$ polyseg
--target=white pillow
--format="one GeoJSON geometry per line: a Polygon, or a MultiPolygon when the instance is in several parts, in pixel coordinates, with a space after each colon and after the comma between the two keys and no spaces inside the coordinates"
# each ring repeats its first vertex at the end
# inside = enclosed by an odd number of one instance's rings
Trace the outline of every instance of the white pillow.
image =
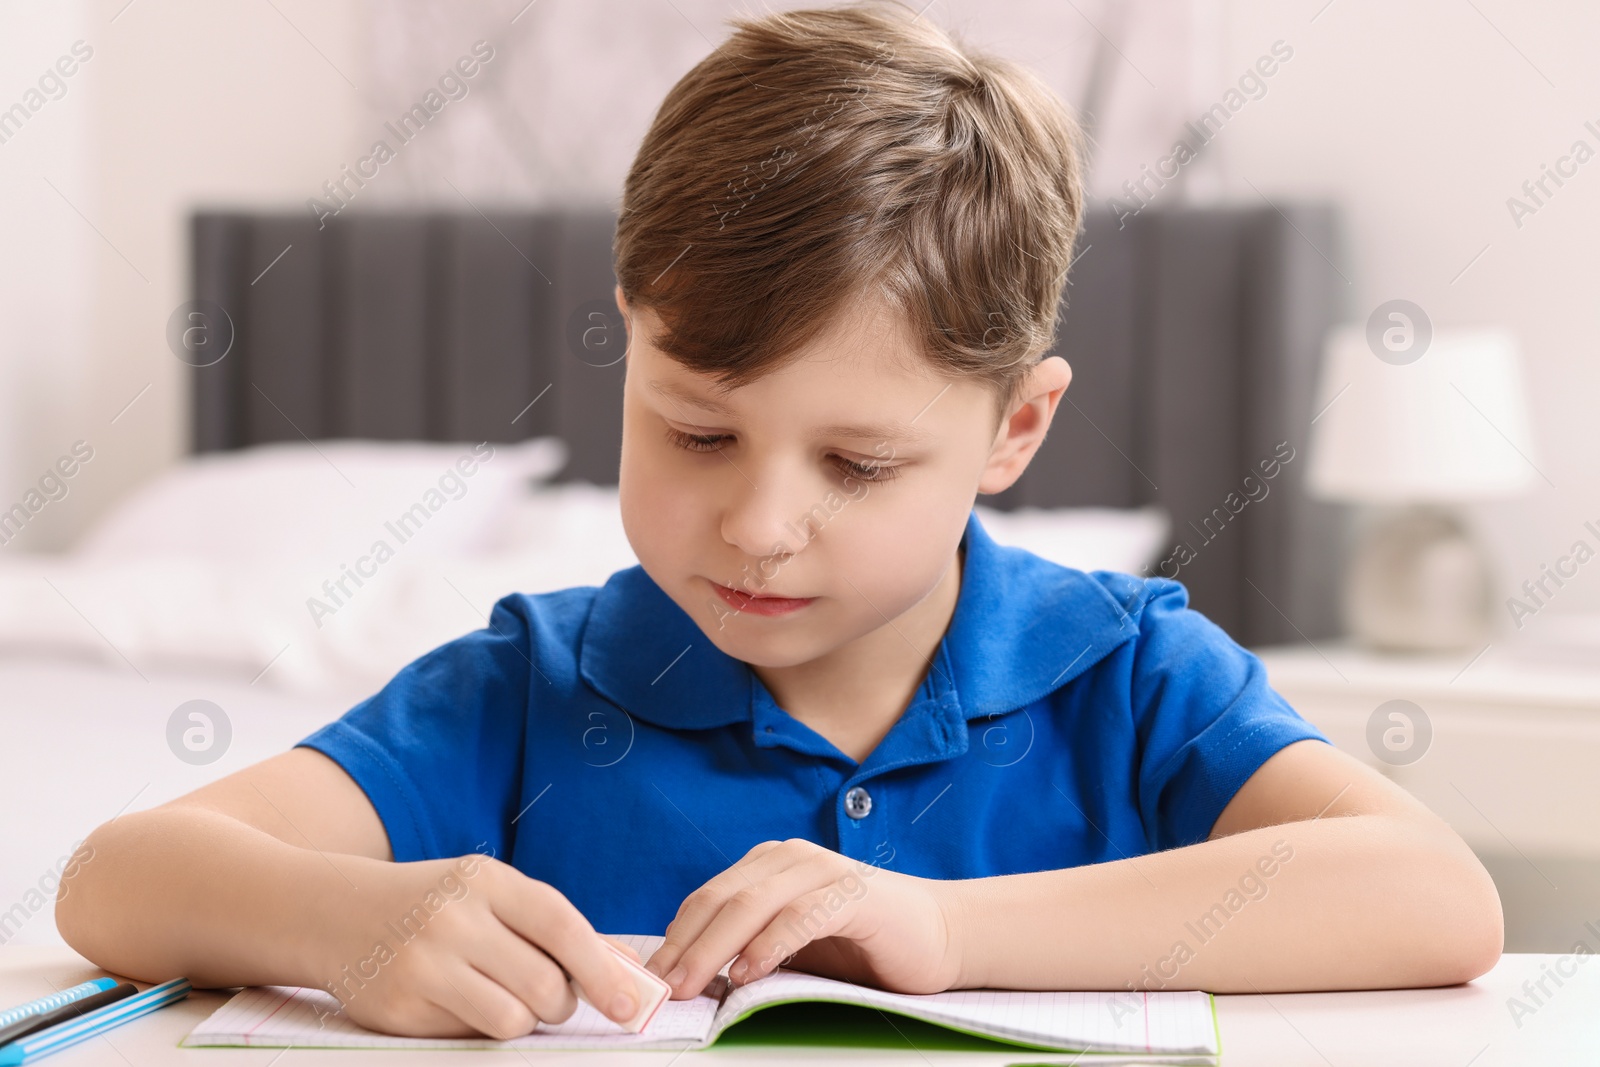
{"type": "Polygon", "coordinates": [[[548,555],[565,561],[586,578],[571,584],[585,584],[596,578],[601,585],[612,572],[638,563],[621,521],[619,489],[615,486],[598,486],[584,481],[539,487],[508,503],[486,547],[492,553],[508,556],[548,555]]]}
{"type": "Polygon", "coordinates": [[[1046,509],[1027,507],[1002,512],[979,504],[976,508],[979,520],[997,543],[1023,548],[1055,563],[1085,571],[1103,569],[1137,575],[1156,562],[1168,536],[1169,520],[1163,509],[1154,506],[1136,509],[1088,508],[1046,509]]]}
{"type": "MultiPolygon", "coordinates": [[[[976,509],[980,521],[997,543],[1019,547],[1054,562],[1086,571],[1104,569],[1136,574],[1157,562],[1169,532],[1169,518],[1161,508],[1120,509],[1087,507],[1045,509],[1030,507],[1003,512],[980,504],[976,509]]],[[[500,553],[558,552],[565,557],[623,567],[636,563],[622,527],[617,489],[574,482],[528,494],[509,505],[488,547],[500,553]]]]}
{"type": "MultiPolygon", "coordinates": [[[[459,500],[449,498],[403,548],[383,525],[392,512],[414,504],[471,446],[320,444],[327,461],[307,446],[278,446],[188,461],[128,501],[95,530],[80,554],[46,558],[0,557],[0,649],[67,649],[147,666],[224,665],[266,685],[325,696],[336,691],[354,699],[378,689],[404,665],[433,647],[482,625],[491,604],[510,591],[541,592],[604,582],[612,572],[637,562],[621,524],[616,488],[574,483],[525,489],[522,475],[554,471],[548,446],[495,446],[494,458],[478,465],[459,500]],[[328,590],[377,536],[395,546],[393,560],[361,570],[366,578],[328,590]],[[428,536],[473,547],[419,547],[428,536]],[[369,491],[355,494],[328,462],[369,491]],[[372,511],[380,485],[396,498],[372,511]]],[[[1071,567],[1137,572],[1157,558],[1169,526],[1161,510],[1057,509],[1001,512],[980,506],[979,517],[993,538],[1071,567]]]]}
{"type": "Polygon", "coordinates": [[[493,542],[496,523],[512,501],[555,474],[565,462],[566,448],[559,439],[544,436],[513,444],[452,444],[347,440],[281,443],[202,455],[182,461],[124,500],[78,543],[81,558],[102,562],[177,555],[243,561],[259,559],[315,559],[364,552],[380,539],[413,555],[457,555],[482,550],[493,542]]]}

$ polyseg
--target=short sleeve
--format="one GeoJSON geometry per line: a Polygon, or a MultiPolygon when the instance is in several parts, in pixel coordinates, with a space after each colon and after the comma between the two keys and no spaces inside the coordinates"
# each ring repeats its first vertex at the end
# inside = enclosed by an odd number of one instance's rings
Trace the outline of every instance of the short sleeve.
{"type": "Polygon", "coordinates": [[[1187,607],[1187,592],[1181,584],[1163,578],[1144,582],[1144,603],[1139,617],[1130,694],[1140,744],[1138,798],[1142,818],[1152,845],[1159,850],[1205,841],[1219,815],[1238,790],[1267,759],[1287,745],[1303,739],[1329,740],[1269,687],[1262,663],[1203,615],[1187,607]]]}
{"type": "Polygon", "coordinates": [[[486,627],[444,644],[408,664],[377,693],[296,744],[322,752],[348,772],[370,800],[387,831],[395,862],[460,856],[476,851],[505,856],[521,777],[531,665],[529,629],[520,597],[506,597],[495,605],[486,627]]]}

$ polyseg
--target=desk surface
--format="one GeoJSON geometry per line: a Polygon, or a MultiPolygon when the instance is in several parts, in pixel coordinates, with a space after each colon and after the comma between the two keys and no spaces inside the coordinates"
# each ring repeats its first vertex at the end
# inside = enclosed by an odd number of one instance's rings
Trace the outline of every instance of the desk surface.
{"type": "MultiPolygon", "coordinates": [[[[1600,964],[1591,956],[1527,955],[1506,955],[1491,973],[1467,985],[1435,989],[1370,992],[1217,996],[1224,1067],[1414,1067],[1418,1064],[1459,1067],[1600,1062],[1600,964]],[[1530,998],[1522,983],[1543,977],[1548,994],[1530,998]],[[1512,996],[1532,1010],[1512,1013],[1512,996]]],[[[195,991],[188,999],[39,1061],[52,1067],[159,1067],[171,1063],[196,1067],[291,1067],[348,1066],[379,1061],[361,1051],[317,1049],[185,1049],[176,1043],[228,998],[225,992],[195,991]]],[[[932,1060],[955,1067],[996,1067],[1013,1062],[1071,1064],[1073,1056],[1018,1050],[1014,1053],[820,1050],[716,1050],[692,1052],[538,1053],[540,1067],[593,1067],[604,1062],[636,1067],[666,1067],[675,1058],[701,1059],[713,1067],[823,1059],[840,1064],[899,1062],[909,1067],[928,1067],[932,1060]]],[[[8,1006],[105,974],[69,949],[56,946],[13,946],[0,949],[0,1006],[8,1006]]],[[[467,1067],[514,1067],[534,1060],[520,1051],[417,1051],[384,1058],[418,1067],[445,1064],[467,1067]]]]}

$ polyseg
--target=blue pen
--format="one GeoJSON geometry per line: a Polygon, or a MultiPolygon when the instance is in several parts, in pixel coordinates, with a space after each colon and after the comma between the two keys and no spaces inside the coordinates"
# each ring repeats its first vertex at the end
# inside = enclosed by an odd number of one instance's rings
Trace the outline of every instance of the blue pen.
{"type": "Polygon", "coordinates": [[[37,999],[0,1012],[0,1029],[28,1017],[38,1015],[95,993],[113,988],[117,983],[116,979],[107,977],[93,980],[37,999]]]}
{"type": "Polygon", "coordinates": [[[0,1048],[0,1067],[16,1067],[109,1030],[121,1024],[187,997],[192,987],[188,978],[178,978],[161,984],[75,1019],[24,1037],[0,1048]]]}

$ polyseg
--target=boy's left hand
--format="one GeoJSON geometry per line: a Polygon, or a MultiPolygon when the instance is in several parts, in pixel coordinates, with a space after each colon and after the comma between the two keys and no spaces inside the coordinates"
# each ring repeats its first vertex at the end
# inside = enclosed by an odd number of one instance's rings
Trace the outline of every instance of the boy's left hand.
{"type": "Polygon", "coordinates": [[[736,985],[750,982],[785,964],[818,974],[905,993],[935,993],[954,986],[961,970],[953,883],[904,875],[853,860],[804,839],[764,842],[689,896],[666,931],[666,941],[650,958],[647,968],[670,981],[675,1000],[700,995],[713,976],[732,959],[729,976],[736,985]]]}

